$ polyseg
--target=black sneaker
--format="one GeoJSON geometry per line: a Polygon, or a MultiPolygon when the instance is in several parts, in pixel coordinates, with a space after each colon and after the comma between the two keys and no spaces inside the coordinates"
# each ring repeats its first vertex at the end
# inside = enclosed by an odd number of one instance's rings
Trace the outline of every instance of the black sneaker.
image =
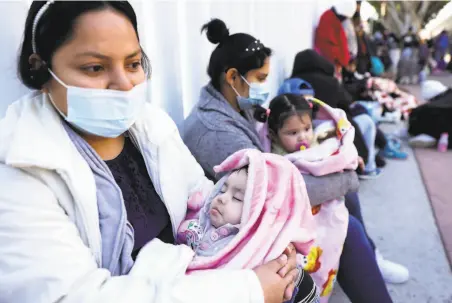
{"type": "Polygon", "coordinates": [[[386,161],[383,156],[382,153],[379,152],[376,156],[375,159],[376,165],[378,168],[382,168],[386,166],[386,161]]]}

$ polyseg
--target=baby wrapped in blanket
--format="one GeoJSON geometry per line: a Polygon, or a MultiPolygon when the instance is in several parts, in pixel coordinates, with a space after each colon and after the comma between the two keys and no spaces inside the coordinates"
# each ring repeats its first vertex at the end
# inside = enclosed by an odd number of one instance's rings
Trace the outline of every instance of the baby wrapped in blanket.
{"type": "MultiPolygon", "coordinates": [[[[293,243],[299,255],[297,261],[304,262],[302,255],[308,255],[315,236],[315,226],[306,189],[299,185],[304,183],[297,169],[286,159],[277,155],[265,154],[253,149],[239,151],[232,155],[219,166],[215,167],[216,173],[227,173],[215,186],[212,192],[197,192],[189,199],[187,219],[179,227],[177,241],[192,247],[196,255],[188,267],[187,272],[194,275],[197,271],[218,268],[238,269],[253,268],[280,256],[289,244],[293,243]]],[[[296,302],[317,302],[317,288],[310,277],[301,269],[305,264],[299,263],[300,273],[297,283],[299,295],[296,302]]]]}
{"type": "MultiPolygon", "coordinates": [[[[272,100],[269,107],[267,123],[258,125],[258,131],[267,151],[284,156],[294,164],[301,173],[319,176],[342,171],[348,169],[355,170],[358,164],[358,153],[353,143],[354,135],[354,129],[347,119],[345,112],[340,109],[334,109],[319,100],[309,96],[305,98],[300,94],[282,94],[272,100]],[[316,120],[313,120],[313,109],[316,109],[316,120]],[[314,129],[313,125],[318,125],[314,129]]],[[[317,224],[317,237],[311,250],[306,256],[307,265],[305,267],[321,290],[320,302],[327,302],[333,288],[338,268],[340,257],[348,226],[348,212],[343,201],[343,197],[339,197],[335,200],[327,201],[311,209],[317,224]]]]}

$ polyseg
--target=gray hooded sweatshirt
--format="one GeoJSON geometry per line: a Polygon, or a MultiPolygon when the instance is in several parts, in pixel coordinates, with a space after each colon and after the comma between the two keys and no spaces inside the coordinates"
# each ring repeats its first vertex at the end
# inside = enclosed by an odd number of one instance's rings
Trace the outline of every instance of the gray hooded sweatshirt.
{"type": "MultiPolygon", "coordinates": [[[[233,109],[220,92],[215,89],[212,84],[208,84],[201,91],[199,102],[195,106],[185,121],[183,128],[183,138],[184,142],[204,170],[207,177],[212,180],[217,181],[223,176],[214,174],[213,167],[222,163],[226,158],[239,150],[253,148],[264,150],[255,129],[253,117],[251,112],[246,112],[242,115],[233,109]]],[[[344,195],[349,192],[358,190],[359,183],[355,172],[345,172],[319,177],[308,175],[303,175],[310,200],[312,205],[317,205],[344,195]]]]}

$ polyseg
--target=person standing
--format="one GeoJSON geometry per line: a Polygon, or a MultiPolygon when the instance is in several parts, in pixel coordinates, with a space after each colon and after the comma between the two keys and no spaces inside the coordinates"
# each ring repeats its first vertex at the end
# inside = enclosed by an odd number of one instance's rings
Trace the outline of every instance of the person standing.
{"type": "Polygon", "coordinates": [[[343,1],[339,1],[332,7],[328,10],[324,12],[320,18],[319,23],[315,31],[314,49],[329,61],[335,65],[335,77],[340,81],[342,81],[342,68],[348,68],[351,63],[352,59],[348,44],[347,36],[341,23],[348,18],[349,19],[355,14],[357,6],[356,0],[345,0],[343,1]]]}
{"type": "Polygon", "coordinates": [[[403,48],[400,62],[399,71],[399,80],[401,84],[416,84],[418,81],[418,52],[419,42],[416,34],[411,25],[406,35],[402,39],[403,48]]]}

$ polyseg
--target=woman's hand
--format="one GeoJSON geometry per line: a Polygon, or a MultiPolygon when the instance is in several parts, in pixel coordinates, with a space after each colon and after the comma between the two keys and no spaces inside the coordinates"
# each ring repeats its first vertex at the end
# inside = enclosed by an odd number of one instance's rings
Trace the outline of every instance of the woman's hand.
{"type": "MultiPolygon", "coordinates": [[[[284,254],[288,257],[288,261],[286,265],[279,271],[280,276],[283,277],[289,272],[293,271],[294,269],[296,270],[295,281],[298,276],[299,273],[297,268],[295,267],[297,266],[296,259],[296,250],[293,244],[291,242],[286,248],[283,253],[284,254]]],[[[284,297],[285,300],[290,300],[292,297],[295,286],[295,284],[291,283],[286,289],[284,297]]]]}
{"type": "Polygon", "coordinates": [[[289,260],[286,254],[282,254],[279,258],[257,267],[253,270],[259,279],[264,295],[265,303],[281,303],[285,301],[291,299],[285,297],[286,289],[291,288],[293,293],[294,282],[296,278],[298,273],[297,269],[290,270],[283,278],[278,273],[288,265],[289,260]]]}
{"type": "Polygon", "coordinates": [[[294,246],[291,242],[286,248],[283,253],[283,254],[287,256],[288,260],[287,264],[281,269],[279,273],[281,277],[284,277],[287,273],[296,268],[296,251],[294,246]]]}

